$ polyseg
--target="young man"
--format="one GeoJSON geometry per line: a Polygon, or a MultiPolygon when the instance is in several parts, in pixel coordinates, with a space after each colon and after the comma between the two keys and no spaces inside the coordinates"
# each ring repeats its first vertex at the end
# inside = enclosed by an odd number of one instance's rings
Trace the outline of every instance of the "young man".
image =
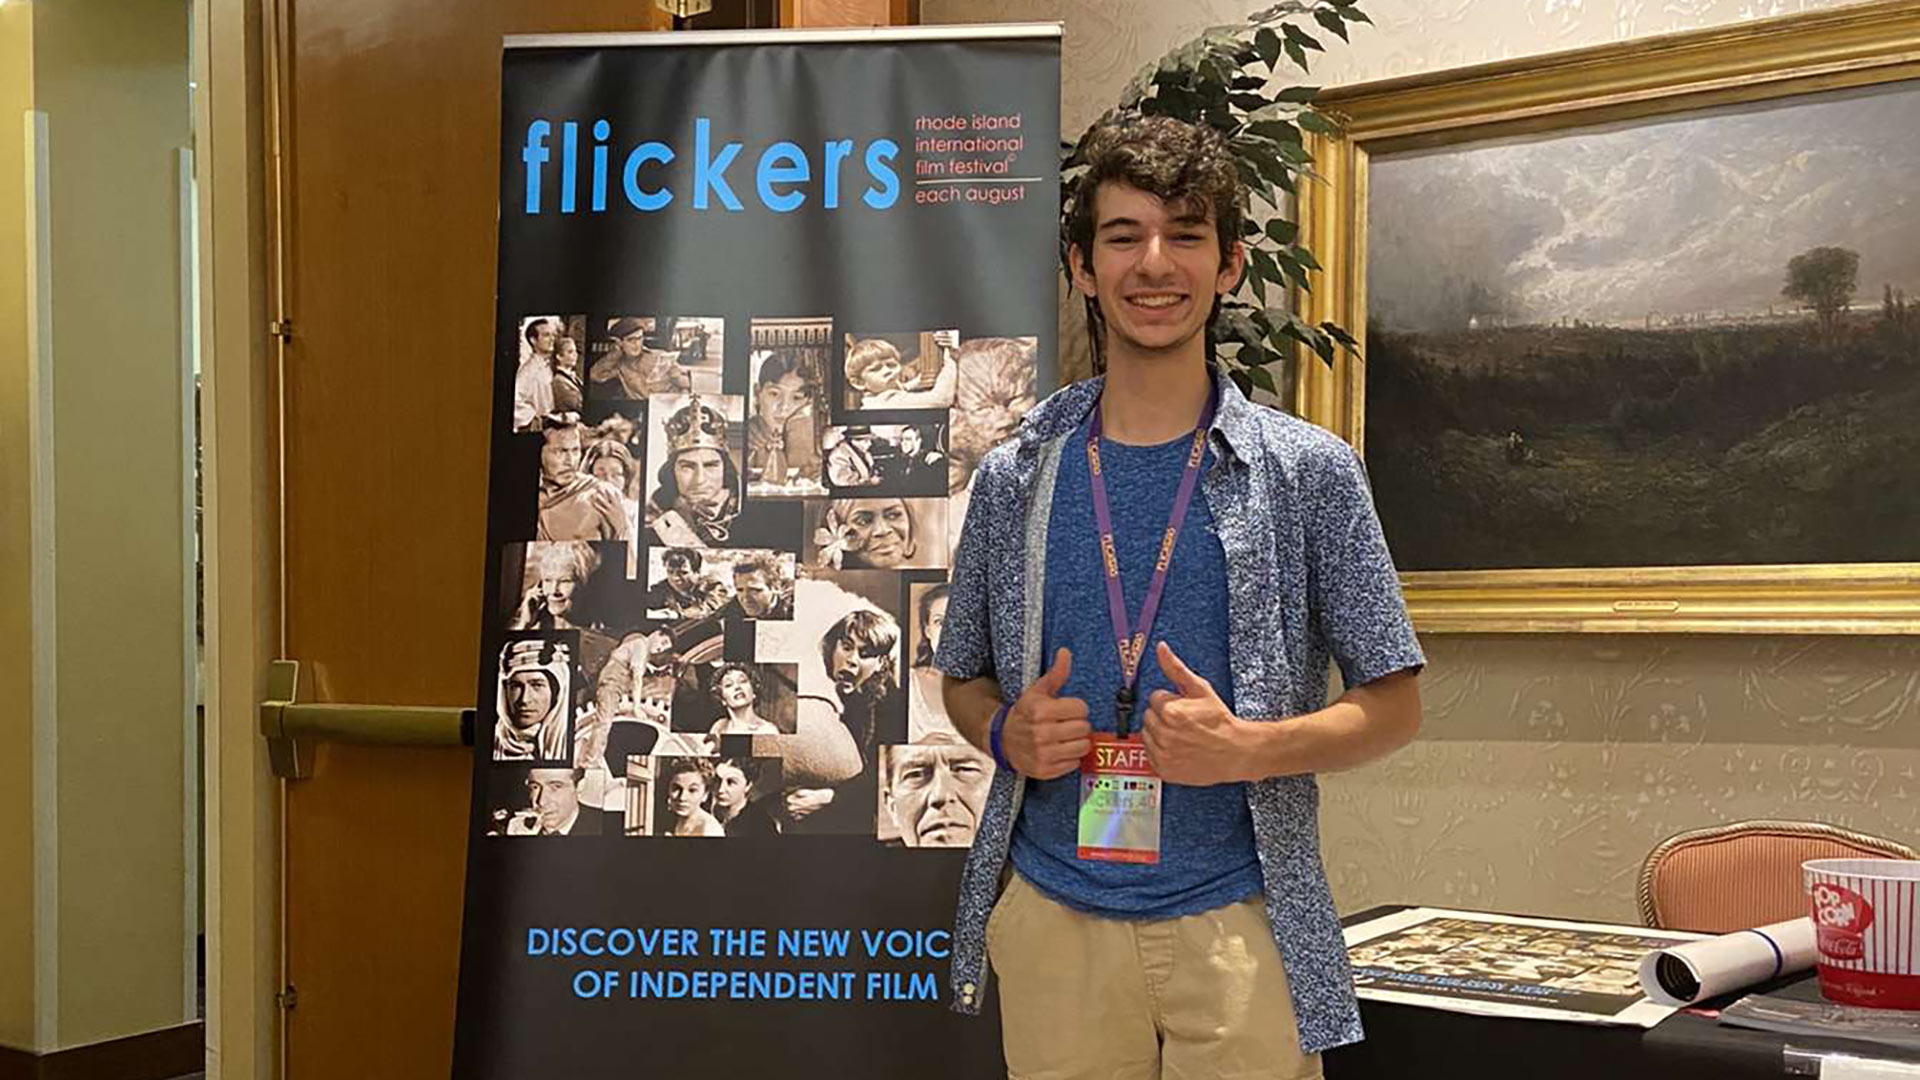
{"type": "Polygon", "coordinates": [[[792,575],[782,572],[781,562],[773,552],[754,551],[746,554],[735,561],[732,566],[734,595],[718,613],[722,618],[737,620],[791,620],[793,616],[792,575]]]}
{"type": "Polygon", "coordinates": [[[1056,392],[983,460],[973,487],[936,660],[953,723],[1000,764],[963,877],[952,964],[956,1009],[979,1010],[988,958],[997,974],[1010,1077],[1222,1076],[1287,1078],[1320,1076],[1319,1052],[1362,1037],[1341,935],[1319,856],[1315,773],[1359,765],[1410,741],[1420,723],[1416,673],[1423,664],[1357,456],[1330,433],[1249,401],[1206,360],[1205,330],[1214,306],[1241,278],[1241,195],[1229,151],[1215,132],[1161,117],[1111,123],[1093,136],[1069,229],[1071,277],[1091,304],[1106,375],[1056,392]],[[1346,691],[1325,703],[1328,659],[1339,663],[1346,691]]]}
{"type": "Polygon", "coordinates": [[[526,324],[523,334],[530,353],[516,368],[514,401],[512,422],[514,431],[538,431],[542,418],[555,411],[556,405],[553,393],[554,370],[553,357],[560,331],[554,319],[537,316],[526,324]]]}

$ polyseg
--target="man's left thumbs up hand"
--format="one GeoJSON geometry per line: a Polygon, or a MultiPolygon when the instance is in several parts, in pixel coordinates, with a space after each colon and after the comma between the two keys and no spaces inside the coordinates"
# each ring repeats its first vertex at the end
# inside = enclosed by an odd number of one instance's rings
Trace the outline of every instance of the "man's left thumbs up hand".
{"type": "Polygon", "coordinates": [[[1143,740],[1159,775],[1168,782],[1199,786],[1255,779],[1253,753],[1254,725],[1233,716],[1208,681],[1190,670],[1164,641],[1157,645],[1156,657],[1161,668],[1178,693],[1158,689],[1149,698],[1143,740]]]}

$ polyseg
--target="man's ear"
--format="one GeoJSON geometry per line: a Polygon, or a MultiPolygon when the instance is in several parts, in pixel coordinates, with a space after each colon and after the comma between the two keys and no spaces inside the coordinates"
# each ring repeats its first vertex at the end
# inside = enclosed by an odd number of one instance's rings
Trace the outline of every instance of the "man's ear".
{"type": "Polygon", "coordinates": [[[1086,269],[1085,254],[1076,243],[1069,246],[1068,256],[1069,268],[1072,282],[1078,292],[1087,299],[1097,299],[1097,287],[1093,274],[1086,269]]]}
{"type": "Polygon", "coordinates": [[[1243,242],[1235,240],[1229,247],[1216,284],[1216,292],[1223,296],[1232,293],[1240,284],[1246,271],[1247,257],[1243,242]]]}

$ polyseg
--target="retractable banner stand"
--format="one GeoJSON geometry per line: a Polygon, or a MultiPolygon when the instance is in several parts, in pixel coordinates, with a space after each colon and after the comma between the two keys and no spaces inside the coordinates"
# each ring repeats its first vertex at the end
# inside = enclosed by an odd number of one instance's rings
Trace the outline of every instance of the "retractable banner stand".
{"type": "Polygon", "coordinates": [[[953,1014],[947,978],[956,887],[994,766],[953,732],[930,661],[945,612],[945,584],[975,468],[1055,380],[1059,55],[1056,26],[594,36],[508,40],[503,62],[497,323],[486,595],[454,1073],[461,1080],[627,1077],[985,1077],[1001,1073],[995,1000],[975,1019],[953,1014]]]}

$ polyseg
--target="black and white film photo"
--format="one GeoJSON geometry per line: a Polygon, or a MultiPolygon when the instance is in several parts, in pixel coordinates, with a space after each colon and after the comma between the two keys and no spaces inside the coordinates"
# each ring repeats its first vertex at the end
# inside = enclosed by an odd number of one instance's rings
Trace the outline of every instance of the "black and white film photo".
{"type": "Polygon", "coordinates": [[[535,767],[497,769],[489,776],[489,813],[487,821],[487,836],[591,836],[600,835],[603,813],[582,803],[581,791],[585,770],[571,767],[535,767]]]}
{"type": "Polygon", "coordinates": [[[507,545],[503,554],[501,600],[507,607],[502,614],[505,629],[517,631],[577,630],[580,670],[590,678],[600,670],[617,644],[619,635],[633,624],[636,612],[631,601],[632,586],[624,573],[628,547],[621,542],[537,541],[507,545]]]}
{"type": "Polygon", "coordinates": [[[877,840],[918,848],[968,848],[972,844],[995,767],[990,757],[956,737],[923,744],[881,746],[879,759],[880,789],[876,827],[877,840]]]}
{"type": "Polygon", "coordinates": [[[886,410],[945,410],[954,403],[957,372],[958,330],[945,329],[902,333],[850,333],[846,335],[840,367],[841,414],[886,410]]]}
{"type": "Polygon", "coordinates": [[[589,430],[573,416],[551,416],[542,421],[536,539],[547,541],[629,540],[632,535],[629,512],[622,489],[616,483],[595,475],[586,464],[589,430]]]}
{"type": "Polygon", "coordinates": [[[790,322],[755,320],[753,332],[754,350],[750,355],[751,397],[747,433],[746,466],[749,496],[797,496],[825,494],[822,467],[822,436],[830,411],[827,404],[825,371],[830,350],[831,320],[810,320],[799,327],[790,322]],[[804,344],[761,344],[763,339],[770,343],[797,336],[816,337],[820,340],[804,344]]]}
{"type": "Polygon", "coordinates": [[[756,657],[763,662],[785,661],[797,664],[799,697],[795,733],[778,740],[787,791],[784,802],[790,832],[872,835],[877,784],[876,757],[880,744],[906,741],[905,696],[900,683],[900,655],[904,649],[897,610],[904,591],[898,574],[877,571],[804,572],[795,585],[795,618],[789,623],[764,622],[757,625],[756,657]]]}
{"type": "Polygon", "coordinates": [[[796,726],[797,664],[725,661],[717,663],[686,666],[678,682],[673,703],[673,728],[678,731],[704,733],[716,741],[724,736],[776,736],[794,733],[796,726]]]}
{"type": "Polygon", "coordinates": [[[648,500],[643,510],[648,546],[693,548],[724,547],[732,543],[731,528],[742,507],[741,477],[743,398],[736,396],[666,395],[654,398],[649,405],[648,500]]]}
{"type": "Polygon", "coordinates": [[[595,344],[587,397],[590,401],[641,400],[668,393],[720,393],[723,356],[724,319],[716,317],[669,316],[653,317],[619,316],[608,320],[606,336],[595,344]]]}
{"type": "Polygon", "coordinates": [[[942,675],[933,665],[948,602],[949,586],[946,581],[913,581],[908,584],[907,625],[910,664],[907,677],[908,695],[908,741],[915,743],[927,742],[946,737],[959,737],[948,716],[942,696],[942,675]]]}
{"type": "Polygon", "coordinates": [[[585,316],[532,315],[519,320],[511,425],[513,431],[537,431],[547,417],[560,414],[578,415],[582,409],[583,344],[586,324],[585,316]]]}
{"type": "Polygon", "coordinates": [[[806,505],[808,522],[806,551],[802,555],[807,566],[824,569],[881,570],[908,568],[945,568],[949,562],[946,498],[916,498],[893,496],[877,496],[809,501],[806,505]]]}
{"type": "Polygon", "coordinates": [[[651,549],[645,608],[650,619],[673,620],[714,616],[734,620],[791,619],[796,557],[793,553],[759,549],[711,549],[668,547],[651,549]]]}
{"type": "Polygon", "coordinates": [[[835,495],[865,494],[934,497],[947,495],[950,478],[944,423],[930,422],[910,424],[860,424],[829,428],[825,439],[828,482],[835,495]]]}
{"type": "Polygon", "coordinates": [[[492,757],[496,761],[526,761],[571,764],[574,760],[571,717],[575,676],[573,645],[567,640],[577,635],[568,632],[514,636],[504,645],[499,658],[492,757]]]}

